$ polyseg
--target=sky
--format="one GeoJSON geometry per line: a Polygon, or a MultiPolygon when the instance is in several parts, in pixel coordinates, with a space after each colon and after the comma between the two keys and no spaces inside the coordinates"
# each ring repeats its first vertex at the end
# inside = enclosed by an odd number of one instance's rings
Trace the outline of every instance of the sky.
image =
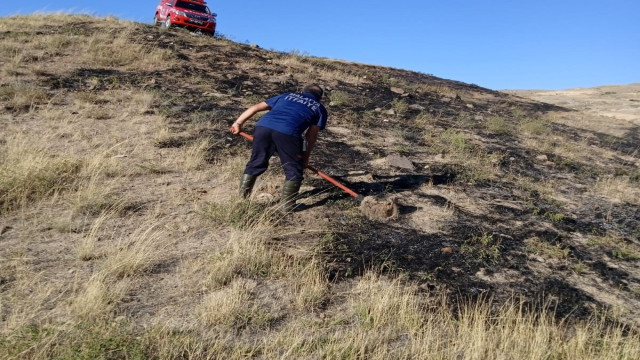
{"type": "MultiPolygon", "coordinates": [[[[236,42],[255,44],[265,49],[289,52],[294,51],[307,55],[406,69],[498,90],[509,89],[537,89],[556,90],[640,82],[640,0],[426,0],[392,1],[325,0],[321,1],[267,0],[223,1],[209,0],[208,5],[218,16],[217,32],[236,42]]],[[[11,1],[0,0],[0,17],[59,11],[105,16],[111,15],[124,19],[150,24],[158,0],[112,0],[108,1],[50,0],[11,1]]]]}

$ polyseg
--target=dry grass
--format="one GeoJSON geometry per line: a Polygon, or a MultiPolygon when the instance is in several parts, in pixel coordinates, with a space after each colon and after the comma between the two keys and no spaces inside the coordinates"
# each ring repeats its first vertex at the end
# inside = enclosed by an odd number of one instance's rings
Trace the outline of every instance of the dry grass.
{"type": "Polygon", "coordinates": [[[187,171],[202,169],[201,168],[206,165],[206,161],[209,156],[209,150],[211,146],[211,140],[208,138],[203,138],[183,148],[182,149],[182,154],[179,158],[182,160],[181,165],[182,170],[187,171]]]}
{"type": "Polygon", "coordinates": [[[33,109],[37,105],[46,103],[48,95],[44,90],[29,83],[23,82],[16,82],[4,86],[0,85],[0,98],[7,108],[17,112],[27,112],[33,109]]]}
{"type": "Polygon", "coordinates": [[[109,275],[117,278],[121,278],[133,276],[141,274],[148,270],[159,261],[162,251],[167,245],[168,238],[164,237],[162,231],[158,229],[159,223],[152,222],[151,224],[143,224],[130,235],[124,235],[114,242],[107,251],[106,257],[102,265],[105,272],[109,275]]]}
{"type": "Polygon", "coordinates": [[[12,209],[25,205],[30,202],[56,193],[71,187],[76,178],[81,165],[79,161],[73,157],[54,156],[49,154],[41,144],[36,144],[21,136],[15,136],[7,139],[0,146],[0,213],[12,209]]]}
{"type": "Polygon", "coordinates": [[[221,250],[219,254],[212,258],[208,266],[208,275],[205,281],[205,287],[213,289],[218,288],[227,284],[237,277],[260,277],[275,276],[288,267],[288,260],[285,255],[267,246],[265,242],[269,235],[269,228],[257,227],[249,231],[236,230],[231,233],[229,240],[225,249],[221,250]]]}
{"type": "Polygon", "coordinates": [[[640,259],[640,250],[637,244],[623,239],[615,234],[609,234],[604,236],[594,236],[587,240],[587,244],[595,247],[606,253],[613,259],[617,259],[625,261],[634,261],[640,259]]]}
{"type": "Polygon", "coordinates": [[[74,252],[78,259],[85,261],[92,260],[98,258],[102,255],[98,249],[98,242],[101,236],[104,236],[104,229],[105,223],[114,219],[121,210],[121,205],[116,205],[104,210],[96,217],[88,231],[74,246],[74,252]]]}
{"type": "Polygon", "coordinates": [[[114,33],[107,32],[103,33],[98,33],[89,38],[85,45],[84,54],[87,63],[107,67],[133,67],[145,69],[156,69],[165,67],[172,61],[172,54],[169,50],[153,48],[149,48],[143,45],[137,44],[132,44],[130,40],[131,36],[131,32],[120,32],[114,33]],[[114,51],[114,49],[119,49],[119,51],[114,51]]]}
{"type": "Polygon", "coordinates": [[[112,312],[118,303],[123,297],[130,285],[127,280],[119,280],[115,281],[109,278],[108,274],[102,272],[98,272],[89,278],[87,281],[83,282],[83,287],[72,297],[71,312],[81,321],[95,321],[109,316],[112,312]]]}
{"type": "Polygon", "coordinates": [[[221,325],[226,328],[241,328],[246,326],[257,310],[252,300],[252,292],[256,285],[255,282],[251,282],[244,279],[235,279],[226,287],[219,290],[215,291],[206,297],[201,307],[201,318],[204,323],[211,326],[221,325]]]}
{"type": "Polygon", "coordinates": [[[632,181],[629,176],[617,176],[609,175],[598,178],[592,190],[593,194],[606,197],[615,203],[621,203],[640,204],[640,186],[637,181],[632,181]]]}

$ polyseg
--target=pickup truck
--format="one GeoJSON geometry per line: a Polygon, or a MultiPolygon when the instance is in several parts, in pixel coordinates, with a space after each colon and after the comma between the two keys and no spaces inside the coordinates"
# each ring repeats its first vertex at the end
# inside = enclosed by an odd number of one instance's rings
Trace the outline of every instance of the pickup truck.
{"type": "Polygon", "coordinates": [[[160,0],[155,12],[154,21],[154,25],[159,25],[168,28],[175,26],[179,26],[206,33],[211,35],[215,35],[217,14],[211,12],[204,0],[160,0]]]}

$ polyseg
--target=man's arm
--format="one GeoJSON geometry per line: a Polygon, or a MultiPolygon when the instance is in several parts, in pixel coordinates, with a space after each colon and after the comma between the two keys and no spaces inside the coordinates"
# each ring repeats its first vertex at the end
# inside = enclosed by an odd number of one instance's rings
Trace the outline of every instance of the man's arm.
{"type": "Polygon", "coordinates": [[[234,134],[238,134],[242,129],[242,124],[257,113],[263,111],[270,110],[271,108],[266,102],[263,102],[253,105],[243,112],[232,125],[229,130],[234,134]]]}
{"type": "Polygon", "coordinates": [[[319,126],[313,125],[309,127],[309,128],[305,134],[305,138],[307,143],[306,151],[303,156],[303,165],[305,168],[308,164],[310,155],[315,145],[317,138],[318,134],[321,129],[319,126]]]}

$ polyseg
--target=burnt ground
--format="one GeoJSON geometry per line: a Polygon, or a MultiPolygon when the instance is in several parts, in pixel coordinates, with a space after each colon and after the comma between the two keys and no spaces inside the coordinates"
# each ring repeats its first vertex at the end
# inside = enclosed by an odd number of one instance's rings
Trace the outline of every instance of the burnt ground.
{"type": "MultiPolygon", "coordinates": [[[[300,197],[307,209],[290,215],[290,224],[325,224],[328,233],[310,243],[304,234],[287,236],[273,241],[300,242],[315,250],[322,258],[333,282],[342,282],[374,268],[418,282],[425,291],[441,290],[453,295],[452,301],[461,298],[491,298],[498,303],[514,296],[537,305],[549,301],[560,317],[585,317],[599,309],[622,309],[625,318],[635,323],[640,315],[640,262],[634,254],[640,254],[640,206],[635,189],[627,198],[612,199],[593,191],[599,179],[607,175],[625,177],[633,190],[640,186],[638,163],[640,115],[637,111],[623,134],[611,135],[606,127],[572,126],[570,119],[584,117],[580,110],[529,99],[431,75],[395,69],[271,51],[222,39],[203,39],[181,30],[165,32],[141,24],[132,41],[170,50],[178,60],[166,70],[81,67],[66,72],[42,70],[32,80],[49,92],[100,92],[116,89],[141,88],[159,94],[152,112],[166,117],[173,136],[156,143],[158,149],[181,148],[207,137],[212,139],[209,155],[211,166],[249,148],[245,139],[228,135],[227,127],[247,106],[279,93],[299,90],[311,79],[327,87],[330,122],[313,157],[314,165],[363,195],[396,197],[401,214],[395,221],[372,221],[358,213],[356,200],[310,173],[300,197]],[[440,134],[449,129],[465,135],[472,150],[461,158],[479,154],[492,159],[489,176],[478,176],[472,165],[437,144],[440,134]],[[526,119],[550,119],[542,135],[532,137],[540,146],[528,146],[518,125],[526,119]],[[375,161],[397,154],[413,162],[413,170],[375,161]],[[613,237],[630,252],[624,257],[614,246],[597,246],[589,239],[613,237]],[[493,118],[505,119],[505,129],[490,129],[486,122],[493,118]],[[573,153],[561,147],[567,142],[582,147],[573,153]],[[348,100],[337,102],[338,95],[348,100]]],[[[94,25],[90,22],[71,23],[77,33],[91,33],[94,25]]],[[[53,26],[44,25],[43,33],[59,31],[53,26]]],[[[6,30],[0,38],[11,36],[6,30]]]]}

